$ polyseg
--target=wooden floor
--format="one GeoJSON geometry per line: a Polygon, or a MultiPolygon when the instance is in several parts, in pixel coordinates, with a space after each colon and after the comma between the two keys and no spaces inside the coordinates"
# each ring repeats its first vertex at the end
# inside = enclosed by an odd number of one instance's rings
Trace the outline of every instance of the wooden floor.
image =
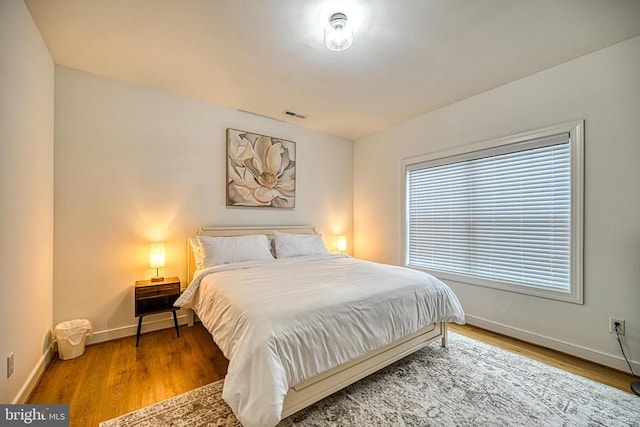
{"type": "Polygon", "coordinates": [[[178,338],[174,328],[142,334],[139,347],[135,348],[135,336],[99,344],[87,346],[83,355],[75,359],[64,361],[55,356],[28,403],[70,403],[70,426],[85,427],[96,426],[101,422],[221,379],[226,375],[228,362],[214,343],[210,334],[199,323],[192,327],[180,327],[182,337],[178,338]]]}
{"type": "MultiPolygon", "coordinates": [[[[227,370],[228,363],[206,330],[199,323],[192,327],[181,327],[182,338],[177,337],[173,328],[142,335],[139,348],[135,348],[135,336],[87,347],[84,355],[76,359],[64,361],[54,357],[28,403],[70,403],[70,426],[96,426],[101,422],[223,378],[227,370]]],[[[471,326],[452,325],[451,330],[487,343],[546,363],[629,392],[629,383],[634,380],[632,376],[589,362],[471,326]]]]}

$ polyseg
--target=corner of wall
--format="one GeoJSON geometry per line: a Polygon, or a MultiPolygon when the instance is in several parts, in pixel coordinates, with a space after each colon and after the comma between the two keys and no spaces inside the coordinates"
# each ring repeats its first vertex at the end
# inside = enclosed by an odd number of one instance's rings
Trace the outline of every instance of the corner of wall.
{"type": "Polygon", "coordinates": [[[9,378],[3,373],[0,377],[0,402],[24,402],[37,384],[51,358],[50,336],[53,320],[53,226],[54,71],[53,61],[26,6],[23,1],[0,1],[0,55],[3,59],[0,75],[0,109],[3,113],[0,118],[0,202],[4,208],[0,230],[2,235],[0,265],[5,283],[12,285],[2,286],[0,300],[5,301],[0,314],[3,335],[0,341],[0,359],[13,353],[15,362],[13,374],[9,378]]]}

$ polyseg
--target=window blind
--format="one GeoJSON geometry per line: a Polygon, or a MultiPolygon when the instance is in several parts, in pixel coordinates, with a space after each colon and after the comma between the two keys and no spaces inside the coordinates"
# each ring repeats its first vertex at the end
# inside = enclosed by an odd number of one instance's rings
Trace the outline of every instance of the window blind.
{"type": "Polygon", "coordinates": [[[570,133],[563,133],[547,137],[413,165],[407,169],[407,265],[427,269],[564,292],[570,292],[571,254],[571,171],[570,133]]]}

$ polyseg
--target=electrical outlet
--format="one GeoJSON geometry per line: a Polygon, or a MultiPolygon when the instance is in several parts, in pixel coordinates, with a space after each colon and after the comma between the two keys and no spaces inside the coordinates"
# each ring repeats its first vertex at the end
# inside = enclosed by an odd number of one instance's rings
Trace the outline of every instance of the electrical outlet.
{"type": "Polygon", "coordinates": [[[623,319],[609,318],[609,323],[610,333],[614,333],[616,330],[616,323],[619,325],[618,330],[618,334],[620,335],[624,335],[625,333],[625,320],[623,319]]]}
{"type": "Polygon", "coordinates": [[[7,378],[8,378],[13,374],[14,370],[14,353],[10,353],[8,357],[7,358],[7,378]]]}

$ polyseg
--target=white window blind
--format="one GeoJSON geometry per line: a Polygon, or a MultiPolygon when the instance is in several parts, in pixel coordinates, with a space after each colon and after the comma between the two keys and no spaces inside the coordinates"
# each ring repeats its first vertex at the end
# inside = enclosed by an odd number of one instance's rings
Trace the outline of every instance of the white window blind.
{"type": "Polygon", "coordinates": [[[571,292],[572,208],[571,133],[562,133],[517,143],[410,165],[406,171],[406,213],[407,265],[437,271],[566,293],[571,292]]]}

